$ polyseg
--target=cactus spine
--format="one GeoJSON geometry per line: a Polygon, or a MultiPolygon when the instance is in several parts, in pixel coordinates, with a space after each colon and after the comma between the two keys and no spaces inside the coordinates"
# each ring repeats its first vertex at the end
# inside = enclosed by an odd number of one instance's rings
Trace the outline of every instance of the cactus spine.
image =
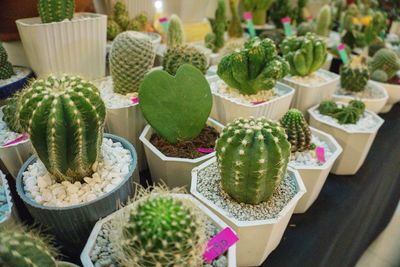
{"type": "Polygon", "coordinates": [[[213,52],[218,52],[220,48],[224,47],[224,35],[226,24],[226,10],[225,1],[223,0],[218,0],[218,5],[215,14],[215,18],[212,22],[212,30],[213,32],[208,34],[205,38],[205,42],[207,47],[213,50],[213,52]]]}
{"type": "Polygon", "coordinates": [[[229,0],[229,5],[231,13],[231,18],[228,29],[228,33],[229,37],[234,38],[241,38],[243,35],[243,29],[241,25],[241,22],[238,10],[238,0],[229,0]]]}
{"type": "Polygon", "coordinates": [[[329,5],[325,5],[320,11],[316,22],[316,33],[320,36],[324,36],[324,37],[329,35],[331,22],[331,9],[329,5]]]}
{"type": "Polygon", "coordinates": [[[255,25],[264,25],[266,22],[266,15],[268,10],[271,6],[273,2],[273,0],[244,0],[243,2],[244,10],[247,11],[252,12],[253,17],[253,21],[255,25]]]}
{"type": "Polygon", "coordinates": [[[340,77],[341,87],[348,91],[357,92],[363,91],[366,87],[369,79],[369,71],[367,67],[363,65],[346,65],[341,68],[340,73],[340,77]]]}
{"type": "Polygon", "coordinates": [[[169,48],[180,46],[184,45],[184,38],[185,40],[184,33],[182,23],[180,19],[177,15],[172,15],[170,19],[170,21],[168,29],[167,40],[167,44],[169,48]]]}
{"type": "Polygon", "coordinates": [[[288,137],[288,140],[291,144],[291,152],[300,152],[308,150],[311,148],[311,138],[312,136],[311,131],[303,115],[299,110],[295,109],[291,109],[281,118],[280,122],[282,126],[285,130],[288,137]]]}
{"type": "Polygon", "coordinates": [[[105,106],[96,87],[91,83],[74,76],[65,76],[60,79],[50,75],[48,78],[36,80],[21,96],[17,114],[22,129],[29,134],[33,146],[39,158],[58,182],[66,180],[71,182],[80,181],[85,177],[92,174],[92,166],[98,158],[102,139],[105,115],[105,106]]]}
{"type": "Polygon", "coordinates": [[[400,69],[400,60],[396,53],[390,49],[384,48],[377,52],[369,63],[369,67],[371,72],[371,79],[381,82],[386,82],[390,79],[393,78],[400,69]]]}
{"type": "Polygon", "coordinates": [[[0,80],[8,79],[9,78],[15,74],[13,68],[12,64],[8,61],[8,56],[6,51],[1,42],[0,43],[0,80]]]}
{"type": "Polygon", "coordinates": [[[146,73],[152,68],[155,56],[155,52],[152,44],[149,38],[145,35],[138,32],[128,31],[121,33],[114,41],[110,53],[110,70],[113,81],[114,88],[114,92],[122,94],[132,93],[138,91],[140,85],[146,73]]]}
{"type": "Polygon", "coordinates": [[[163,63],[163,69],[172,75],[175,75],[179,67],[184,64],[188,64],[192,65],[198,69],[204,74],[206,73],[208,65],[208,60],[204,53],[203,53],[194,47],[187,46],[178,47],[168,48],[168,49],[164,56],[163,63]]]}
{"type": "Polygon", "coordinates": [[[246,119],[240,118],[229,124],[224,129],[216,144],[217,159],[221,177],[222,186],[225,192],[229,194],[232,198],[241,203],[258,204],[268,200],[286,173],[291,148],[284,130],[279,124],[263,118],[253,119],[255,118],[246,119]]]}
{"type": "Polygon", "coordinates": [[[42,23],[60,22],[66,19],[72,19],[73,17],[75,7],[74,4],[74,0],[38,0],[38,10],[42,23]]]}

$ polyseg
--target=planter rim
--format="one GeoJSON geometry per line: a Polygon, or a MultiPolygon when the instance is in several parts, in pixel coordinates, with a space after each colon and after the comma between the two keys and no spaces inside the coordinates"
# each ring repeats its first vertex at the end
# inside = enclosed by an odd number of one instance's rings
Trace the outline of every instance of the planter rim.
{"type": "Polygon", "coordinates": [[[71,210],[92,204],[105,198],[114,193],[132,176],[134,171],[137,167],[137,155],[136,151],[132,145],[128,141],[121,137],[112,134],[104,133],[102,138],[107,138],[121,143],[123,148],[127,149],[131,153],[132,159],[131,167],[128,173],[119,184],[112,190],[91,201],[69,206],[65,207],[61,207],[45,206],[38,203],[27,196],[23,187],[22,177],[25,170],[33,163],[37,161],[38,158],[35,154],[28,158],[19,171],[16,180],[16,186],[17,192],[20,198],[26,203],[34,207],[39,209],[59,211],[71,210]]]}
{"type": "Polygon", "coordinates": [[[324,140],[326,142],[331,144],[335,146],[335,150],[332,154],[330,158],[326,160],[324,164],[320,166],[305,166],[307,165],[301,166],[297,166],[291,165],[289,160],[289,166],[294,169],[299,170],[323,170],[333,165],[336,160],[342,152],[343,150],[339,143],[336,140],[333,136],[327,133],[312,127],[310,127],[312,134],[320,135],[319,136],[319,138],[324,140]]]}
{"type": "Polygon", "coordinates": [[[12,212],[13,204],[10,192],[8,183],[5,176],[1,170],[0,171],[0,181],[1,181],[5,192],[6,200],[8,205],[8,209],[6,213],[5,212],[4,220],[0,220],[0,225],[8,220],[11,216],[12,212]]]}
{"type": "MultiPolygon", "coordinates": [[[[319,105],[319,104],[308,109],[308,113],[316,120],[319,122],[329,126],[347,133],[348,133],[369,134],[377,132],[384,122],[384,120],[376,114],[373,112],[366,110],[364,111],[369,114],[375,119],[376,123],[375,127],[372,128],[368,130],[349,130],[334,124],[330,122],[328,122],[315,115],[315,113],[319,105]]],[[[336,103],[345,105],[344,104],[346,103],[340,102],[336,102],[336,103]]]]}
{"type": "Polygon", "coordinates": [[[373,82],[378,84],[382,86],[386,86],[384,85],[389,86],[391,86],[400,88],[400,84],[394,84],[388,83],[384,83],[376,81],[371,80],[373,81],[373,82]]]}
{"type": "Polygon", "coordinates": [[[307,191],[304,184],[298,171],[288,166],[287,172],[292,174],[296,180],[297,186],[297,192],[291,199],[282,209],[275,218],[270,219],[258,220],[244,221],[236,219],[231,216],[223,209],[216,205],[201,194],[197,190],[197,175],[200,170],[216,162],[216,157],[215,157],[205,162],[192,170],[192,181],[190,191],[193,195],[207,205],[220,214],[233,224],[239,227],[250,227],[264,225],[270,225],[278,223],[289,211],[293,207],[295,207],[298,201],[307,191]]]}
{"type": "Polygon", "coordinates": [[[88,20],[107,18],[107,16],[103,14],[92,13],[88,12],[76,12],[75,11],[73,20],[66,20],[58,22],[42,23],[40,17],[24,18],[16,20],[15,22],[18,26],[27,27],[51,27],[57,24],[61,25],[64,24],[76,23],[81,21],[88,20]]]}
{"type": "Polygon", "coordinates": [[[291,79],[292,75],[288,75],[283,78],[284,80],[291,83],[295,83],[307,88],[317,88],[325,86],[328,84],[332,83],[334,81],[338,81],[340,78],[340,76],[335,73],[328,71],[324,69],[320,68],[319,70],[315,71],[315,73],[320,72],[324,73],[333,78],[323,83],[316,85],[313,86],[306,83],[295,81],[291,79]]]}
{"type": "MultiPolygon", "coordinates": [[[[29,142],[29,138],[27,138],[25,139],[20,141],[9,145],[5,147],[3,146],[5,145],[0,145],[0,150],[3,149],[11,148],[12,147],[20,145],[18,144],[22,144],[28,142],[29,142]]],[[[0,116],[2,119],[4,115],[3,111],[3,108],[6,106],[4,105],[0,107],[0,116]]],[[[23,134],[18,135],[20,136],[23,134]]]]}
{"type": "MultiPolygon", "coordinates": [[[[145,127],[139,138],[142,143],[147,147],[158,157],[164,161],[178,162],[193,163],[193,164],[198,163],[213,157],[214,155],[215,157],[215,151],[213,152],[197,158],[196,159],[192,159],[173,157],[169,157],[165,155],[154,146],[146,137],[147,133],[153,128],[149,124],[145,126],[145,127]]],[[[213,125],[222,128],[226,127],[225,126],[210,117],[209,116],[208,121],[213,125]]]]}
{"type": "MultiPolygon", "coordinates": [[[[377,82],[369,79],[367,87],[368,86],[369,86],[374,89],[381,92],[384,96],[383,97],[375,98],[361,98],[362,101],[367,102],[380,102],[384,100],[388,100],[389,98],[389,96],[387,92],[384,87],[377,82]]],[[[337,91],[334,92],[333,97],[352,100],[354,99],[358,99],[358,98],[352,95],[345,95],[337,94],[337,91]]]]}
{"type": "MultiPolygon", "coordinates": [[[[12,64],[13,68],[17,68],[22,69],[27,71],[27,73],[25,75],[21,77],[21,79],[14,82],[13,83],[16,83],[23,79],[26,79],[33,74],[32,68],[31,70],[29,67],[18,65],[13,65],[12,64]]],[[[8,83],[10,84],[3,85],[5,86],[0,86],[0,88],[7,86],[12,83],[8,83]]],[[[10,77],[9,79],[11,79],[10,77]]],[[[6,78],[5,80],[7,80],[6,78]]]]}

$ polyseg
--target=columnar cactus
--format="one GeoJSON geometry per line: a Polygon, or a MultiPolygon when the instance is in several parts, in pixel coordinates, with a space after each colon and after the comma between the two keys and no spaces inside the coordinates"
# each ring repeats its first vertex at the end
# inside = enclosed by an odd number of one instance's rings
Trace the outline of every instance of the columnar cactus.
{"type": "Polygon", "coordinates": [[[205,38],[205,42],[207,47],[213,50],[213,52],[218,52],[220,48],[224,47],[224,36],[226,25],[226,11],[225,0],[218,0],[218,3],[217,8],[215,12],[215,17],[213,21],[212,19],[212,30],[213,32],[208,34],[205,38]]]}
{"type": "Polygon", "coordinates": [[[38,9],[39,13],[42,23],[60,22],[66,19],[72,19],[73,17],[75,7],[74,0],[38,0],[38,9]]]}
{"type": "Polygon", "coordinates": [[[270,8],[273,2],[273,0],[244,0],[243,2],[244,10],[247,11],[252,12],[253,17],[253,21],[255,25],[264,25],[266,22],[266,17],[268,9],[270,8]]]}
{"type": "Polygon", "coordinates": [[[114,6],[114,19],[122,29],[122,30],[126,30],[130,20],[129,19],[128,11],[126,6],[125,3],[119,0],[119,1],[116,2],[114,6]]]}
{"type": "Polygon", "coordinates": [[[331,18],[331,8],[329,5],[325,5],[320,11],[316,22],[316,34],[318,34],[320,36],[324,36],[324,37],[329,35],[331,23],[332,23],[331,18]]]}
{"type": "Polygon", "coordinates": [[[281,43],[280,47],[285,59],[289,62],[291,74],[295,76],[307,76],[311,74],[321,68],[325,62],[327,57],[327,50],[326,45],[324,40],[313,33],[309,33],[304,36],[296,37],[291,37],[287,38],[281,43]]]}
{"type": "Polygon", "coordinates": [[[0,43],[0,80],[8,79],[9,78],[15,74],[13,68],[12,64],[8,61],[8,56],[6,51],[1,42],[0,43]]]}
{"type": "Polygon", "coordinates": [[[284,130],[279,124],[264,118],[253,119],[255,118],[246,119],[240,118],[229,124],[224,129],[216,144],[217,159],[220,172],[223,190],[239,203],[258,204],[268,200],[286,173],[291,148],[284,130]]]}
{"type": "Polygon", "coordinates": [[[122,31],[122,29],[118,23],[111,18],[108,18],[107,23],[107,39],[110,40],[114,40],[118,34],[120,34],[122,31]]]}
{"type": "Polygon", "coordinates": [[[155,51],[149,37],[139,32],[128,31],[122,33],[117,36],[112,45],[110,53],[110,70],[114,87],[114,92],[122,94],[132,93],[138,91],[140,85],[145,75],[153,66],[155,55],[155,51]]]}
{"type": "Polygon", "coordinates": [[[351,65],[344,65],[340,70],[340,77],[341,87],[345,89],[346,90],[353,92],[359,92],[364,90],[365,89],[368,82],[370,76],[368,68],[364,65],[353,65],[349,64],[351,65]]]}
{"type": "Polygon", "coordinates": [[[60,79],[50,75],[45,79],[39,79],[32,83],[31,87],[22,94],[18,106],[17,115],[22,129],[28,133],[33,146],[39,158],[58,182],[66,180],[71,182],[80,181],[85,177],[92,175],[92,166],[98,158],[103,134],[105,114],[105,106],[96,87],[91,83],[74,76],[65,76],[60,79]]]}
{"type": "Polygon", "coordinates": [[[229,5],[231,13],[231,19],[229,23],[228,29],[228,33],[229,37],[234,38],[241,38],[243,35],[243,29],[242,27],[240,18],[238,8],[239,3],[238,0],[229,0],[229,5]]]}
{"type": "Polygon", "coordinates": [[[169,48],[180,46],[184,45],[185,40],[183,28],[182,23],[180,19],[177,15],[172,15],[170,19],[170,21],[168,29],[167,40],[167,44],[169,48]]]}
{"type": "Polygon", "coordinates": [[[163,61],[163,69],[172,75],[175,75],[177,70],[180,66],[184,64],[188,64],[192,65],[200,70],[204,74],[206,73],[208,66],[208,60],[204,53],[198,49],[194,47],[188,46],[183,46],[179,47],[173,47],[168,49],[164,56],[163,61]]]}
{"type": "Polygon", "coordinates": [[[338,104],[337,106],[336,102],[330,100],[327,100],[323,101],[319,104],[318,109],[319,113],[323,115],[327,115],[329,116],[336,113],[339,109],[338,104]]]}
{"type": "Polygon", "coordinates": [[[371,79],[381,82],[386,82],[390,79],[393,78],[400,69],[400,59],[395,52],[390,49],[384,48],[377,52],[369,63],[369,67],[371,72],[371,79]]]}
{"type": "Polygon", "coordinates": [[[288,137],[288,140],[291,144],[291,152],[299,152],[306,151],[310,149],[312,144],[311,141],[312,134],[310,128],[305,119],[303,115],[299,110],[295,109],[291,109],[281,118],[280,122],[282,126],[285,130],[288,137]]]}
{"type": "Polygon", "coordinates": [[[288,74],[289,70],[289,65],[282,57],[278,56],[274,42],[272,40],[268,39],[261,40],[257,38],[254,38],[245,43],[243,48],[235,51],[229,55],[223,57],[218,66],[218,74],[225,82],[229,86],[238,90],[243,94],[249,95],[256,94],[262,90],[272,90],[276,84],[276,82],[288,74]]]}

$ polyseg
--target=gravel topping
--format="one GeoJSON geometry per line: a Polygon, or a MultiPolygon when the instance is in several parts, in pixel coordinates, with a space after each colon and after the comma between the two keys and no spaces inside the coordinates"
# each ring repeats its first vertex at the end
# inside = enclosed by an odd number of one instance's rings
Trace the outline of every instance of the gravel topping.
{"type": "Polygon", "coordinates": [[[136,105],[132,100],[133,98],[139,96],[137,92],[125,95],[120,94],[113,92],[113,84],[111,76],[107,76],[100,84],[99,88],[101,95],[101,96],[107,108],[110,109],[123,108],[132,106],[136,105]]]}
{"type": "Polygon", "coordinates": [[[376,99],[385,98],[386,96],[382,90],[377,89],[377,87],[373,86],[371,86],[368,84],[364,91],[358,92],[354,92],[348,91],[344,89],[339,87],[335,93],[335,94],[343,96],[350,96],[359,99],[376,99]]]}
{"type": "MultiPolygon", "coordinates": [[[[307,150],[309,151],[297,152],[291,154],[291,159],[289,163],[291,167],[299,168],[304,167],[318,167],[323,165],[325,163],[319,161],[316,156],[315,150],[307,150]]],[[[325,160],[328,161],[331,157],[333,153],[328,145],[325,141],[321,140],[316,136],[313,135],[312,138],[311,142],[317,147],[324,147],[325,155],[325,160]]]]}
{"type": "Polygon", "coordinates": [[[304,84],[310,87],[317,87],[327,83],[328,82],[333,79],[333,78],[324,72],[320,72],[316,71],[317,72],[312,73],[309,75],[304,77],[298,76],[289,76],[285,78],[288,80],[297,83],[304,84]]]}

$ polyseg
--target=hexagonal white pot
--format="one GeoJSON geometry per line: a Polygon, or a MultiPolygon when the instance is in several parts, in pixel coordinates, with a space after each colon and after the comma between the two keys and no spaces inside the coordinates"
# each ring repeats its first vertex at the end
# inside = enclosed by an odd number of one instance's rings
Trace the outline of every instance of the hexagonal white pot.
{"type": "MultiPolygon", "coordinates": [[[[176,187],[185,187],[190,190],[191,180],[191,173],[192,169],[198,166],[207,160],[215,156],[215,152],[210,153],[195,159],[191,159],[172,157],[166,156],[153,145],[150,141],[152,134],[155,133],[154,129],[149,125],[147,125],[141,134],[140,139],[143,144],[153,183],[165,182],[167,186],[171,188],[176,187]]],[[[223,125],[209,117],[207,125],[212,126],[219,132],[225,127],[223,125]]]]}
{"type": "Polygon", "coordinates": [[[307,191],[301,198],[298,202],[295,208],[294,212],[295,214],[302,213],[306,212],[308,209],[314,202],[317,198],[324,184],[335,161],[342,152],[342,148],[332,136],[314,128],[310,127],[313,136],[317,136],[321,140],[325,142],[329,147],[332,153],[331,157],[327,159],[323,165],[319,166],[297,166],[289,162],[289,166],[298,171],[301,177],[307,191]]]}
{"type": "Polygon", "coordinates": [[[370,114],[374,119],[376,126],[368,130],[358,131],[353,130],[351,131],[342,127],[323,120],[320,116],[317,115],[318,104],[308,110],[310,117],[310,126],[314,127],[320,130],[332,135],[342,147],[343,151],[336,161],[332,168],[331,172],[338,175],[354,175],[362,165],[369,151],[377,133],[384,121],[384,120],[374,113],[367,110],[365,112],[370,114]]]}
{"type": "MultiPolygon", "coordinates": [[[[384,108],[389,98],[389,96],[384,87],[380,84],[376,82],[369,80],[367,86],[371,89],[375,91],[379,91],[381,97],[375,98],[361,98],[361,102],[362,100],[366,106],[366,110],[367,109],[373,112],[378,113],[384,108]]],[[[347,103],[355,99],[360,99],[355,96],[351,95],[344,95],[340,94],[336,91],[333,95],[333,100],[336,101],[347,103]]]]}
{"type": "MultiPolygon", "coordinates": [[[[94,267],[94,265],[90,258],[90,254],[96,243],[97,237],[102,228],[102,225],[112,220],[117,214],[121,213],[123,209],[128,209],[132,204],[131,204],[118,211],[117,211],[101,220],[97,222],[93,229],[83,250],[80,257],[82,263],[84,267],[94,267]]],[[[174,197],[181,199],[187,199],[191,201],[209,218],[218,226],[223,229],[229,226],[220,219],[205,206],[200,202],[192,196],[188,194],[174,194],[174,197]]],[[[227,254],[228,263],[227,267],[236,267],[236,243],[228,249],[227,254]]]]}
{"type": "Polygon", "coordinates": [[[202,195],[197,189],[197,185],[198,173],[203,169],[216,162],[216,156],[198,167],[193,169],[192,174],[192,178],[191,193],[208,207],[226,223],[238,234],[239,240],[237,244],[237,262],[238,266],[258,266],[262,264],[268,256],[279,244],[297,203],[301,197],[306,191],[305,187],[298,172],[288,166],[288,173],[297,181],[297,193],[281,211],[276,218],[264,220],[240,221],[229,215],[227,211],[221,208],[202,195]]]}
{"type": "Polygon", "coordinates": [[[390,111],[394,104],[400,101],[400,85],[394,84],[385,83],[375,82],[378,84],[384,87],[386,90],[389,96],[389,98],[385,106],[384,107],[381,111],[381,113],[385,113],[390,111]]]}

